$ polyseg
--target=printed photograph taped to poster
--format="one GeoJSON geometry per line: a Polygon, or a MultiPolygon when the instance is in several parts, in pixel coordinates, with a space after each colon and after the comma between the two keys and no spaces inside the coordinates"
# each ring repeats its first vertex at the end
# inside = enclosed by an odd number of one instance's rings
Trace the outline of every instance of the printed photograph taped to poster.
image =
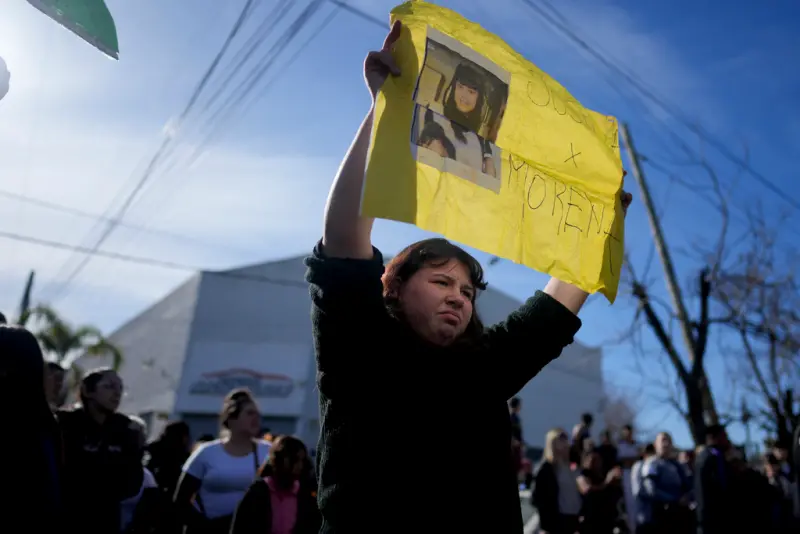
{"type": "Polygon", "coordinates": [[[425,60],[418,79],[414,99],[416,103],[414,119],[412,123],[411,142],[417,161],[468,180],[499,193],[502,154],[495,144],[501,126],[507,103],[510,74],[465,45],[435,29],[428,27],[425,60]]]}

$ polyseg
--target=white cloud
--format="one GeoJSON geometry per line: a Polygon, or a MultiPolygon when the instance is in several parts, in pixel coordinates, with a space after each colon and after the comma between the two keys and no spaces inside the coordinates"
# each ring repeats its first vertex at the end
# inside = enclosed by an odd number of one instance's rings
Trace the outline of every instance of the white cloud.
{"type": "MultiPolygon", "coordinates": [[[[132,207],[124,223],[162,229],[178,237],[119,227],[101,248],[108,251],[207,268],[222,268],[283,255],[289,250],[299,252],[310,249],[321,227],[321,216],[329,183],[337,162],[322,159],[266,157],[219,148],[208,155],[196,170],[188,171],[180,165],[167,175],[154,174],[152,185],[132,207]]],[[[75,129],[54,131],[30,144],[0,124],[0,175],[26,178],[8,181],[8,191],[96,214],[104,211],[133,173],[140,177],[142,157],[154,151],[153,141],[127,137],[121,131],[98,137],[75,129]]],[[[99,258],[92,259],[61,304],[78,317],[98,318],[97,305],[116,301],[120,309],[131,310],[157,298],[192,273],[99,258]]],[[[30,244],[2,240],[0,309],[10,311],[17,303],[28,269],[37,269],[39,291],[57,276],[63,277],[71,271],[58,269],[73,256],[71,267],[83,256],[30,244]]],[[[97,221],[25,204],[0,196],[0,230],[73,245],[81,245],[85,235],[98,236],[97,221]]],[[[52,290],[42,296],[53,296],[52,290]]]]}

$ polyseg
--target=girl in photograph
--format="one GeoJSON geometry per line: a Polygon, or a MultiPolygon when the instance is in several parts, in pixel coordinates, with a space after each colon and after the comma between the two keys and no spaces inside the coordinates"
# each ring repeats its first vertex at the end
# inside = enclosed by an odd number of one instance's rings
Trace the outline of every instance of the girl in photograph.
{"type": "Polygon", "coordinates": [[[462,61],[456,68],[452,79],[443,96],[443,117],[429,109],[425,114],[424,125],[435,122],[443,128],[445,135],[454,146],[456,155],[453,159],[485,174],[496,176],[492,147],[479,134],[483,126],[487,104],[485,75],[469,61],[462,61]]]}
{"type": "Polygon", "coordinates": [[[443,96],[444,106],[444,116],[463,128],[456,129],[460,141],[462,141],[464,129],[479,135],[484,121],[484,110],[486,106],[486,82],[484,74],[470,62],[462,61],[456,68],[452,79],[443,96]]]}

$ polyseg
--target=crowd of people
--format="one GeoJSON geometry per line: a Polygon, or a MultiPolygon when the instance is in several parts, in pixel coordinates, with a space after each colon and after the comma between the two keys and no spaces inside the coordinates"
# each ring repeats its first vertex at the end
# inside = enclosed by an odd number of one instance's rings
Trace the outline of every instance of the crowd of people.
{"type": "MultiPolygon", "coordinates": [[[[14,429],[38,436],[41,448],[2,442],[7,453],[19,459],[10,465],[20,490],[10,495],[11,510],[23,510],[33,502],[48,513],[26,514],[26,526],[55,528],[68,525],[88,534],[317,534],[323,522],[317,501],[318,482],[314,458],[304,443],[293,436],[271,436],[263,426],[256,399],[247,390],[235,389],[225,397],[220,413],[220,436],[204,435],[192,441],[188,424],[177,420],[166,425],[158,438],[148,443],[148,427],[138,416],[118,413],[124,385],[116,372],[107,368],[91,371],[82,378],[78,402],[63,408],[63,367],[45,363],[34,335],[20,327],[0,326],[0,352],[2,359],[0,393],[9,404],[16,398],[28,398],[27,409],[12,413],[14,429]]],[[[537,512],[540,534],[721,534],[740,530],[768,534],[787,534],[800,531],[800,503],[796,467],[789,457],[789,444],[777,443],[751,462],[729,440],[724,427],[708,426],[705,445],[691,450],[676,450],[668,433],[659,433],[653,443],[638,444],[631,425],[623,426],[616,435],[607,429],[593,435],[593,416],[585,413],[570,433],[558,427],[546,432],[542,457],[535,470],[525,453],[520,399],[509,400],[510,447],[522,488],[530,489],[530,499],[537,512]]]]}
{"type": "MultiPolygon", "coordinates": [[[[143,420],[118,413],[124,385],[115,370],[98,368],[82,377],[78,404],[62,410],[63,370],[45,363],[37,338],[22,327],[0,325],[0,404],[6,408],[5,429],[14,429],[0,443],[8,488],[6,525],[18,521],[29,531],[75,530],[87,534],[169,534],[187,530],[189,534],[336,534],[434,532],[478,532],[518,534],[523,530],[517,472],[525,472],[519,400],[506,403],[572,342],[582,323],[577,315],[590,295],[575,285],[553,278],[500,324],[485,328],[475,309],[477,296],[486,285],[481,264],[463,249],[443,239],[427,239],[408,246],[386,263],[371,241],[373,219],[360,212],[374,113],[370,108],[334,180],[325,213],[323,236],[307,260],[321,427],[314,460],[303,442],[292,436],[263,437],[257,400],[246,390],[233,390],[225,397],[220,415],[220,435],[192,444],[187,424],[175,421],[151,444],[143,420]]],[[[542,531],[548,534],[610,534],[616,530],[679,534],[698,528],[705,534],[722,534],[742,529],[766,533],[788,532],[795,518],[788,496],[794,471],[787,467],[785,451],[776,450],[760,474],[731,447],[723,428],[710,426],[706,443],[693,462],[688,451],[677,457],[666,432],[641,452],[629,427],[616,440],[606,432],[595,446],[591,438],[591,418],[586,417],[570,436],[558,428],[547,433],[543,463],[528,476],[542,531]]],[[[380,50],[368,54],[363,72],[374,107],[383,83],[402,74],[391,53],[406,30],[396,21],[380,50]]],[[[617,211],[626,214],[632,197],[621,190],[617,211]]]]}
{"type": "Polygon", "coordinates": [[[247,390],[233,390],[225,397],[220,415],[220,437],[205,436],[192,443],[189,425],[180,421],[170,422],[156,440],[147,443],[148,429],[142,419],[118,412],[124,383],[116,372],[107,368],[92,370],[81,379],[78,402],[63,407],[63,370],[59,365],[45,364],[38,341],[26,328],[0,324],[0,395],[4,406],[18,406],[8,411],[4,427],[15,431],[0,442],[7,464],[2,476],[13,488],[4,499],[4,525],[18,524],[30,532],[78,531],[87,534],[233,534],[263,533],[276,534],[317,534],[322,521],[316,503],[316,480],[313,463],[305,444],[294,436],[264,436],[257,401],[247,390]]]}
{"type": "MultiPolygon", "coordinates": [[[[531,504],[537,509],[540,534],[612,534],[616,533],[659,534],[757,532],[761,534],[787,534],[800,531],[800,492],[797,481],[797,467],[790,457],[790,443],[774,443],[765,454],[748,459],[741,448],[731,445],[725,427],[711,424],[707,429],[705,444],[689,451],[676,449],[668,432],[660,432],[652,443],[637,445],[631,425],[622,426],[617,437],[609,430],[600,431],[597,442],[591,436],[593,420],[591,414],[585,414],[570,434],[558,427],[546,433],[542,460],[534,471],[529,461],[523,461],[520,478],[523,486],[531,489],[531,504]]],[[[512,426],[518,427],[521,406],[517,398],[510,402],[512,426]]],[[[512,436],[512,447],[519,449],[521,429],[512,436]]]]}

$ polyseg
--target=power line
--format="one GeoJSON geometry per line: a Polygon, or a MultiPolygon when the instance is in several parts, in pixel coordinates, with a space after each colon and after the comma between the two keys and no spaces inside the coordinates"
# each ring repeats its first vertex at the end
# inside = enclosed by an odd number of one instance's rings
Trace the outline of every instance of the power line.
{"type": "MultiPolygon", "coordinates": [[[[105,258],[123,262],[186,272],[199,273],[226,278],[257,282],[284,287],[293,287],[305,289],[309,287],[308,283],[274,278],[260,275],[221,271],[210,271],[198,266],[145,257],[106,251],[78,245],[73,245],[0,230],[0,238],[56,249],[70,251],[76,253],[105,258]]],[[[550,364],[547,369],[595,383],[605,383],[583,373],[556,365],[550,364]]]]}
{"type": "MultiPolygon", "coordinates": [[[[194,107],[200,95],[210,79],[233,40],[237,36],[247,19],[251,15],[255,0],[247,0],[222,46],[212,61],[193,92],[178,119],[176,127],[179,127],[194,107]]],[[[166,135],[132,190],[127,196],[111,222],[106,227],[93,246],[96,250],[104,243],[114,230],[119,222],[125,215],[138,194],[154,173],[160,161],[166,152],[173,139],[172,135],[166,135]]],[[[53,300],[57,298],[85,267],[91,259],[92,255],[87,255],[67,277],[65,281],[61,283],[61,291],[57,293],[53,300]]]]}
{"type": "MultiPolygon", "coordinates": [[[[144,226],[127,223],[102,215],[86,211],[61,204],[40,199],[4,190],[0,190],[0,196],[11,200],[78,217],[89,219],[100,222],[115,223],[120,227],[170,239],[191,243],[208,247],[209,243],[203,241],[190,236],[144,226]]],[[[245,251],[226,246],[225,248],[232,251],[244,252],[245,251]]]]}
{"type": "Polygon", "coordinates": [[[725,144],[712,136],[703,128],[686,119],[683,111],[654,93],[639,79],[611,61],[571,30],[562,14],[548,2],[545,3],[556,16],[550,15],[532,0],[520,0],[544,19],[559,30],[578,46],[604,65],[621,76],[644,96],[664,111],[676,119],[687,128],[705,140],[727,159],[748,172],[760,183],[766,188],[796,209],[800,209],[800,200],[795,199],[780,187],[754,168],[745,160],[730,151],[725,144]]]}
{"type": "MultiPolygon", "coordinates": [[[[235,77],[241,69],[258,49],[269,37],[277,26],[290,12],[293,5],[292,0],[280,0],[264,18],[262,22],[252,33],[250,37],[238,52],[235,59],[238,58],[232,68],[229,68],[226,72],[222,73],[223,79],[227,80],[235,77]]],[[[221,84],[217,90],[206,102],[202,111],[209,111],[214,102],[216,102],[226,87],[226,84],[221,84]]]]}
{"type": "MultiPolygon", "coordinates": [[[[311,19],[325,2],[325,0],[312,0],[306,7],[291,23],[281,36],[260,59],[258,63],[231,93],[228,97],[212,114],[206,124],[209,129],[204,138],[197,146],[188,159],[187,165],[193,164],[198,158],[215,136],[234,115],[237,110],[244,109],[243,102],[253,94],[254,90],[260,82],[269,72],[275,63],[288,46],[305,27],[311,19]]],[[[252,103],[259,98],[263,97],[264,91],[261,91],[248,103],[252,103]]],[[[276,79],[272,78],[268,85],[276,79]]]]}
{"type": "MultiPolygon", "coordinates": [[[[263,21],[259,24],[246,41],[233,55],[229,63],[223,67],[218,77],[223,80],[215,90],[209,86],[209,91],[214,91],[211,97],[206,99],[200,114],[207,112],[218,98],[230,85],[238,72],[269,36],[283,18],[292,10],[292,0],[279,0],[264,17],[263,21]]],[[[168,205],[181,183],[172,183],[170,189],[160,195],[156,206],[148,206],[149,211],[158,212],[158,206],[168,205]]],[[[179,163],[179,158],[173,157],[169,162],[165,156],[165,161],[162,166],[161,174],[166,175],[175,169],[179,163]]],[[[193,155],[203,149],[199,147],[192,151],[193,155]]],[[[140,204],[147,192],[144,192],[139,199],[140,204]]],[[[204,122],[200,119],[200,128],[204,122]]],[[[175,150],[169,153],[171,157],[175,150]]]]}
{"type": "Polygon", "coordinates": [[[0,230],[0,238],[12,240],[86,255],[92,257],[102,257],[119,261],[136,264],[195,273],[201,272],[223,277],[263,282],[276,285],[308,288],[308,283],[276,279],[264,276],[220,271],[211,271],[198,266],[145,257],[112,252],[79,245],[73,245],[0,230]]]}
{"type": "MultiPolygon", "coordinates": [[[[339,7],[335,7],[322,22],[298,48],[289,60],[279,67],[279,71],[275,73],[261,89],[255,92],[255,96],[243,105],[241,101],[235,102],[223,119],[229,119],[234,112],[246,109],[256,100],[263,97],[272,86],[294,62],[294,61],[334,18],[339,11],[339,7]]],[[[273,25],[268,28],[263,22],[236,54],[240,59],[233,69],[234,74],[260,46],[275,26],[277,20],[273,15],[281,18],[286,15],[291,7],[291,1],[284,0],[272,9],[266,20],[273,25]]],[[[325,1],[323,0],[312,0],[298,17],[289,25],[289,29],[278,40],[267,53],[266,57],[272,56],[267,67],[271,65],[298,34],[325,1]]],[[[202,153],[205,145],[210,141],[214,130],[192,153],[186,165],[191,166],[202,153]]],[[[222,92],[221,88],[208,101],[204,110],[209,108],[213,101],[222,92]]],[[[173,161],[165,172],[169,172],[177,163],[173,161]]],[[[266,73],[266,69],[259,73],[261,77],[266,73]]],[[[217,132],[222,127],[217,124],[217,132]]],[[[163,195],[160,200],[164,200],[167,196],[163,195]]],[[[226,81],[230,80],[231,76],[227,76],[226,81]]],[[[240,98],[247,96],[246,92],[240,98]]]]}
{"type": "MultiPolygon", "coordinates": [[[[157,166],[167,154],[172,137],[167,136],[148,164],[141,178],[114,217],[106,216],[108,225],[93,247],[100,247],[106,240],[127,212],[136,196],[155,172],[157,166]]],[[[178,120],[178,127],[182,124],[197,101],[223,56],[253,11],[254,0],[247,0],[236,22],[217,55],[196,88],[178,120]]],[[[239,98],[244,98],[269,69],[277,57],[300,30],[319,7],[319,3],[312,0],[305,10],[291,26],[288,35],[284,34],[283,45],[276,52],[274,46],[272,58],[264,65],[239,98]]],[[[353,14],[384,29],[384,24],[377,18],[340,0],[327,0],[337,7],[353,14]]],[[[66,290],[69,285],[86,266],[92,257],[86,255],[60,285],[61,290],[56,294],[56,298],[66,290]]],[[[334,16],[329,16],[319,29],[321,29],[331,21],[334,16]]],[[[196,150],[191,156],[192,160],[199,156],[196,150]]],[[[302,50],[310,43],[310,39],[301,46],[302,50]]],[[[223,104],[221,111],[230,106],[230,99],[227,105],[223,104]]],[[[206,105],[206,109],[214,99],[213,97],[206,105]]],[[[271,11],[276,12],[279,6],[271,11]]],[[[267,85],[272,85],[273,79],[267,85]]],[[[284,12],[277,12],[282,16],[284,12]]],[[[242,83],[239,88],[246,85],[242,83]]],[[[238,70],[238,65],[233,69],[238,70]]],[[[219,91],[213,96],[218,96],[219,91]]]]}
{"type": "MultiPolygon", "coordinates": [[[[200,38],[205,38],[209,33],[211,27],[210,22],[219,20],[219,16],[222,9],[223,3],[218,2],[214,4],[214,8],[205,15],[209,15],[204,23],[198,27],[196,31],[189,32],[188,43],[192,44],[200,38]]],[[[126,187],[120,187],[117,192],[114,199],[108,204],[104,214],[108,216],[112,215],[113,207],[119,205],[126,192],[126,187]]],[[[173,61],[169,61],[171,65],[169,71],[174,75],[180,75],[181,71],[185,71],[185,65],[182,57],[177,56],[173,61]]],[[[67,260],[58,273],[66,272],[69,261],[67,260]]],[[[50,287],[56,286],[53,280],[61,279],[58,274],[54,279],[51,279],[48,285],[50,287]]],[[[91,232],[84,236],[84,242],[90,242],[91,232]]],[[[122,146],[125,143],[120,143],[120,145],[116,150],[118,156],[123,149],[122,146]]],[[[128,181],[132,183],[133,176],[137,171],[133,170],[128,181]]],[[[144,157],[138,167],[141,168],[144,164],[144,157]]],[[[97,224],[94,229],[98,229],[102,226],[97,224]]],[[[158,98],[153,98],[150,100],[158,100],[158,98]]],[[[166,87],[162,87],[162,92],[166,87]]],[[[111,159],[116,159],[116,156],[111,159]]]]}
{"type": "Polygon", "coordinates": [[[387,24],[376,17],[341,0],[328,0],[329,2],[358,17],[365,21],[372,23],[384,29],[387,29],[387,24]]]}

